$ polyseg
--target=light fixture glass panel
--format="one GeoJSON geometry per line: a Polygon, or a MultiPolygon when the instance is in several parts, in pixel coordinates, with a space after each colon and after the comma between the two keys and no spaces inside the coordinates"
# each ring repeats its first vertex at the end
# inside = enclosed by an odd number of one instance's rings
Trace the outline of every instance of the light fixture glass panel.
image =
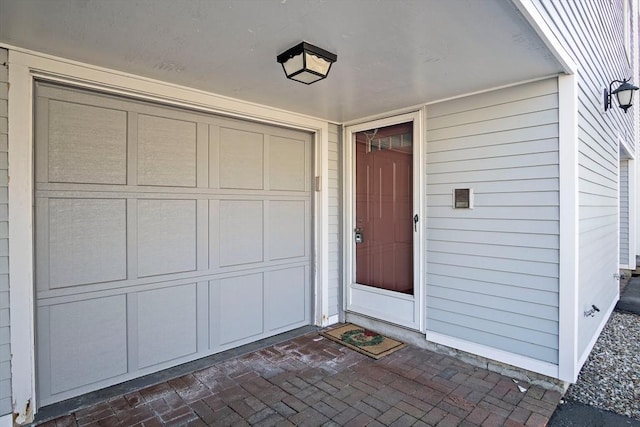
{"type": "Polygon", "coordinates": [[[331,65],[331,63],[322,58],[306,52],[306,68],[310,70],[326,76],[331,65]]]}
{"type": "Polygon", "coordinates": [[[626,106],[631,104],[632,102],[633,94],[634,90],[623,90],[616,93],[617,101],[618,99],[618,104],[621,106],[626,106]]]}
{"type": "Polygon", "coordinates": [[[324,78],[323,76],[319,76],[305,71],[290,77],[291,79],[307,84],[309,84],[324,78]]]}
{"type": "Polygon", "coordinates": [[[301,53],[282,63],[285,70],[286,75],[289,76],[294,73],[300,70],[304,67],[303,58],[303,54],[301,53]]]}

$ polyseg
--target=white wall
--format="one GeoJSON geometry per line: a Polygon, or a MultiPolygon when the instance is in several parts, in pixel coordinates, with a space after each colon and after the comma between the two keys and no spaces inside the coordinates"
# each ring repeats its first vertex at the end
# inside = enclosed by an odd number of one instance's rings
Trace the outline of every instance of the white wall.
{"type": "Polygon", "coordinates": [[[559,205],[558,110],[558,86],[555,78],[427,106],[427,335],[433,332],[552,364],[558,364],[559,205]],[[471,188],[474,193],[474,209],[452,209],[452,191],[456,188],[471,188]]]}

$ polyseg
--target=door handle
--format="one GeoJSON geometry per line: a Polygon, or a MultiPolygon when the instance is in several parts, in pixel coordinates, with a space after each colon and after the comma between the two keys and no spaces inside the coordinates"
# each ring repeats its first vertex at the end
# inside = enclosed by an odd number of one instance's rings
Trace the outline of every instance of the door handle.
{"type": "Polygon", "coordinates": [[[362,229],[360,228],[356,228],[354,231],[354,233],[355,243],[358,244],[363,243],[363,236],[362,229]]]}

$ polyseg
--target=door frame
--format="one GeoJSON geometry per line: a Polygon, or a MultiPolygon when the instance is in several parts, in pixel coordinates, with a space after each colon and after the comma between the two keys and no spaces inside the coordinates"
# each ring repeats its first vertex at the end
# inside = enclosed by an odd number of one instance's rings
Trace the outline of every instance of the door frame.
{"type": "Polygon", "coordinates": [[[36,388],[35,345],[34,244],[33,231],[34,166],[33,162],[34,80],[38,79],[118,95],[235,118],[243,119],[310,132],[313,136],[313,166],[312,177],[316,177],[312,197],[313,210],[312,227],[312,325],[325,326],[337,321],[337,316],[329,316],[329,150],[329,122],[300,114],[221,96],[207,92],[45,54],[0,43],[9,53],[9,130],[8,143],[11,160],[9,164],[9,227],[10,311],[12,366],[12,389],[13,410],[17,422],[23,424],[32,422],[38,407],[36,388]]]}
{"type": "Polygon", "coordinates": [[[425,318],[426,284],[424,271],[425,239],[426,221],[425,196],[425,161],[424,110],[418,110],[400,114],[345,126],[343,140],[344,171],[343,217],[343,309],[346,313],[351,312],[423,332],[425,331],[425,318]],[[355,281],[355,244],[353,236],[355,225],[355,200],[354,196],[355,184],[355,147],[353,143],[355,133],[373,128],[383,127],[413,121],[414,142],[413,147],[413,193],[414,213],[419,216],[417,231],[414,235],[414,295],[409,297],[393,292],[361,285],[351,286],[355,281]],[[370,308],[351,304],[352,290],[367,288],[373,298],[382,300],[385,296],[393,295],[397,302],[392,311],[404,310],[410,302],[414,305],[411,318],[396,317],[370,308]]]}

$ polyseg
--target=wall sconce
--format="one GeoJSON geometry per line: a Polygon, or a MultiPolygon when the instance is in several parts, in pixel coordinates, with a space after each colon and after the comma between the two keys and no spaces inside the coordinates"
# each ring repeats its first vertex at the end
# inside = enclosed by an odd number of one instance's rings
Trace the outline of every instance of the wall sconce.
{"type": "Polygon", "coordinates": [[[277,56],[277,62],[282,64],[284,72],[288,78],[308,85],[320,80],[326,78],[333,62],[337,61],[337,55],[305,42],[300,43],[277,56]]]}
{"type": "Polygon", "coordinates": [[[609,86],[609,89],[604,89],[604,110],[607,111],[611,106],[611,99],[612,95],[615,95],[620,108],[626,113],[628,109],[632,106],[633,92],[639,90],[639,88],[629,83],[629,79],[624,79],[623,81],[617,80],[612,81],[609,86]],[[621,83],[615,90],[612,90],[613,83],[621,83]]]}

